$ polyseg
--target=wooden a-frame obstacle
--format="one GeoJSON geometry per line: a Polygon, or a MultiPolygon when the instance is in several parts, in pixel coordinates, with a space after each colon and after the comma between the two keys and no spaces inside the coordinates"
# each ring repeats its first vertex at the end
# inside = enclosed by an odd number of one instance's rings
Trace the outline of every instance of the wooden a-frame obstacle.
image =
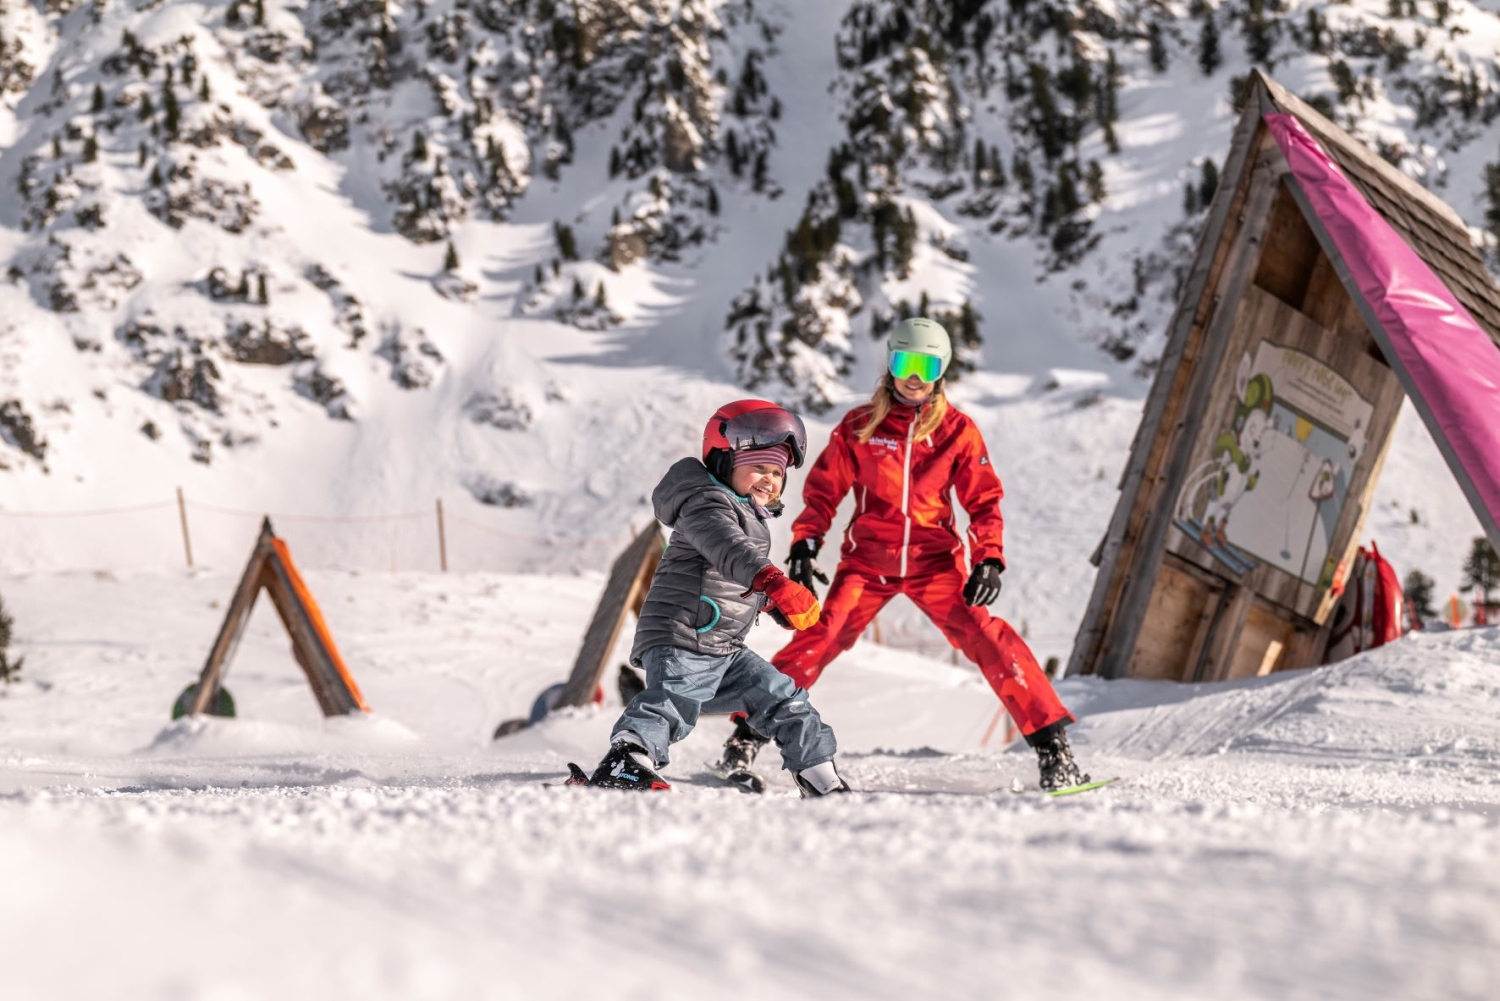
{"type": "Polygon", "coordinates": [[[240,639],[261,589],[266,590],[290,637],[295,658],[304,671],[324,716],[331,716],[370,711],[339,653],[317,604],[297,570],[286,543],[275,535],[267,517],[196,686],[187,713],[194,714],[209,712],[221,688],[223,676],[229,660],[240,639]]]}
{"type": "MultiPolygon", "coordinates": [[[[664,548],[665,542],[658,524],[653,520],[646,529],[638,533],[612,565],[604,590],[595,610],[569,677],[555,701],[545,709],[586,705],[594,701],[611,653],[620,635],[627,613],[639,615],[664,548]]],[[[538,718],[534,712],[531,719],[513,719],[502,722],[493,734],[497,739],[521,729],[538,718]]]]}
{"type": "Polygon", "coordinates": [[[1491,540],[1500,546],[1500,293],[1456,212],[1275,82],[1253,70],[1245,88],[1244,107],[1121,483],[1120,503],[1092,561],[1099,569],[1067,673],[1211,682],[1322,664],[1337,612],[1340,587],[1352,563],[1402,401],[1409,396],[1491,540]]]}

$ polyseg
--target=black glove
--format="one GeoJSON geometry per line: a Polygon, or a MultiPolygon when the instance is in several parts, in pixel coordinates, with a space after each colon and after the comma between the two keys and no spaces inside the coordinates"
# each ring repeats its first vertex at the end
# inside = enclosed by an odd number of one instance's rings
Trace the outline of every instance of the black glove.
{"type": "Polygon", "coordinates": [[[1005,566],[999,559],[986,559],[973,568],[963,592],[965,602],[969,606],[992,604],[1000,594],[1002,588],[1001,577],[1005,566]]]}
{"type": "Polygon", "coordinates": [[[813,583],[814,578],[827,585],[829,579],[814,560],[820,544],[815,540],[804,539],[796,541],[792,546],[787,561],[788,570],[787,577],[812,591],[816,598],[816,590],[813,583]]]}
{"type": "Polygon", "coordinates": [[[789,619],[773,604],[768,603],[765,607],[764,610],[775,623],[785,629],[793,630],[796,628],[789,619]]]}

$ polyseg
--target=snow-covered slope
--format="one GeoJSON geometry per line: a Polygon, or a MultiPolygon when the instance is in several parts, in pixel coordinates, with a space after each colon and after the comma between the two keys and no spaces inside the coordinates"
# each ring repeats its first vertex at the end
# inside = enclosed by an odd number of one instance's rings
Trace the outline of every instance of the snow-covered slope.
{"type": "MultiPolygon", "coordinates": [[[[1086,560],[1103,531],[1181,267],[1202,216],[1205,164],[1227,148],[1233,79],[1256,61],[1439,190],[1479,229],[1490,207],[1485,166],[1494,147],[1493,12],[1465,2],[1399,12],[1381,3],[1148,3],[717,0],[440,0],[411,6],[326,0],[34,5],[0,2],[0,188],[0,262],[0,567],[165,568],[183,559],[175,487],[183,488],[196,563],[237,566],[266,511],[307,566],[436,570],[440,498],[453,570],[568,571],[599,567],[650,515],[644,499],[668,461],[694,449],[705,415],[726,399],[757,391],[813,409],[815,446],[844,407],[863,399],[880,365],[879,328],[924,300],[966,336],[957,398],[989,435],[1007,491],[1009,573],[1001,607],[1049,655],[1065,656],[1093,573],[1086,560]],[[1218,64],[1199,58],[1209,23],[1221,40],[1218,64]],[[765,321],[765,350],[746,351],[765,321]]],[[[1401,572],[1421,568],[1450,592],[1477,524],[1413,414],[1404,416],[1369,528],[1401,572]]],[[[886,623],[892,636],[926,639],[900,602],[886,623]]]]}
{"type": "MultiPolygon", "coordinates": [[[[648,796],[552,788],[568,759],[591,762],[603,751],[618,699],[492,744],[488,730],[565,672],[599,578],[310,572],[308,580],[376,717],[321,721],[271,610],[260,607],[227,675],[242,717],[168,723],[166,710],[209,646],[235,575],[175,572],[119,576],[42,573],[0,579],[25,636],[23,681],[0,689],[0,994],[26,1001],[100,997],[743,997],[745,992],[842,998],[1047,996],[1059,998],[1491,998],[1500,987],[1500,877],[1500,636],[1494,629],[1416,636],[1329,669],[1216,685],[1066,680],[1059,691],[1082,720],[1073,732],[1085,768],[1124,779],[1106,791],[1061,801],[1008,792],[1011,781],[1035,782],[1033,755],[989,732],[997,703],[974,671],[860,643],[817,686],[814,699],[838,732],[844,769],[861,792],[837,801],[799,801],[783,773],[763,798],[713,787],[703,767],[730,727],[707,716],[668,766],[675,792],[648,796]]],[[[769,650],[778,634],[768,626],[752,642],[769,650]]]]}

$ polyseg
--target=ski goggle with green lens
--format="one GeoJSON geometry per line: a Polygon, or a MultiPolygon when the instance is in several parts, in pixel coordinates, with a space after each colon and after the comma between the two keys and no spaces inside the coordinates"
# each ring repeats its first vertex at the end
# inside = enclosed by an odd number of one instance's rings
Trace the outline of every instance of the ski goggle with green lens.
{"type": "Polygon", "coordinates": [[[924,383],[935,383],[942,373],[943,362],[940,357],[928,354],[898,350],[891,353],[889,367],[892,376],[900,382],[915,375],[924,383]]]}

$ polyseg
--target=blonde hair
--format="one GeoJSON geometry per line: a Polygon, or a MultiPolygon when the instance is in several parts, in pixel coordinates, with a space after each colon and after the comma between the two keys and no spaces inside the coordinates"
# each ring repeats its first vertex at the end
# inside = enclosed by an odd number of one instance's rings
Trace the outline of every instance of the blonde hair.
{"type": "MultiPolygon", "coordinates": [[[[889,414],[896,401],[894,380],[888,372],[879,381],[869,404],[869,419],[856,435],[858,441],[862,444],[868,444],[876,430],[889,414]]],[[[946,415],[948,404],[944,390],[944,380],[940,378],[934,388],[932,396],[922,406],[918,423],[913,434],[913,438],[926,438],[937,430],[946,415]]]]}

